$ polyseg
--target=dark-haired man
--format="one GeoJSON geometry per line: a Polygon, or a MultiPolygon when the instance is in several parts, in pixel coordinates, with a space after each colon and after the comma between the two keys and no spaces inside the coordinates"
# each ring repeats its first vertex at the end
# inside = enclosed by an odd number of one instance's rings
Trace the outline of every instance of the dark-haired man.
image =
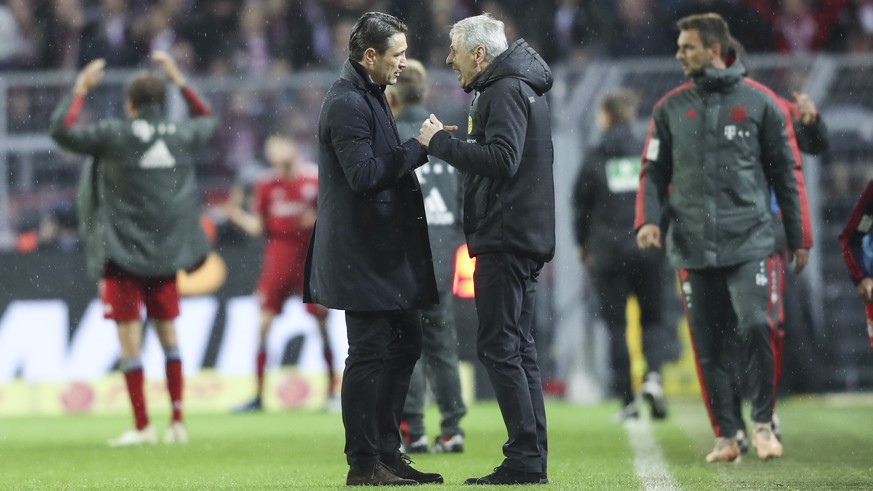
{"type": "Polygon", "coordinates": [[[444,482],[441,475],[413,470],[407,455],[401,453],[399,425],[412,371],[421,354],[422,334],[419,310],[438,302],[421,189],[414,170],[428,161],[425,151],[414,138],[401,143],[384,91],[385,86],[395,84],[406,63],[406,26],[397,18],[383,13],[367,12],[354,24],[349,41],[349,59],[344,63],[339,79],[329,88],[321,110],[317,132],[319,168],[318,214],[306,262],[304,300],[345,311],[349,349],[342,383],[341,400],[346,442],[345,452],[349,468],[346,485],[409,485],[444,482]]]}
{"type": "Polygon", "coordinates": [[[771,188],[782,211],[788,249],[788,263],[795,259],[795,272],[800,272],[807,263],[812,237],[799,160],[790,115],[772,91],[745,76],[744,66],[729,56],[736,44],[725,21],[715,13],[688,16],[676,22],[679,30],[677,57],[690,81],[669,92],[655,105],[645,148],[636,211],[637,244],[642,248],[661,247],[661,224],[664,212],[668,223],[667,252],[671,263],[678,269],[705,402],[716,438],[715,448],[706,457],[707,462],[739,461],[740,451],[736,436],[743,423],[733,409],[731,370],[734,352],[729,346],[737,339],[746,353],[752,406],[752,441],[761,460],[782,456],[783,448],[771,429],[775,403],[774,342],[777,319],[771,300],[777,277],[773,255],[776,249],[770,201],[771,188]]]}
{"type": "Polygon", "coordinates": [[[183,372],[173,320],[179,315],[179,295],[176,280],[178,270],[191,268],[205,260],[209,246],[199,222],[199,205],[193,155],[207,145],[218,123],[193,89],[187,86],[174,61],[166,53],[158,52],[151,57],[181,91],[194,117],[185,121],[171,121],[163,116],[165,85],[164,78],[146,71],[137,75],[127,84],[125,106],[127,120],[112,119],[81,127],[73,126],[83,106],[84,97],[103,79],[105,60],[93,60],[78,75],[72,93],[62,100],[52,116],[50,134],[60,146],[91,157],[83,173],[77,201],[81,234],[85,245],[89,273],[99,278],[105,317],[116,321],[121,350],[120,370],[124,373],[136,427],[109,441],[110,446],[153,444],[156,440],[155,429],[149,423],[143,386],[143,369],[141,357],[142,329],[140,309],[145,305],[146,314],[155,327],[166,358],[167,385],[172,405],[172,419],[164,438],[164,443],[186,443],[188,438],[182,418],[183,372]]]}

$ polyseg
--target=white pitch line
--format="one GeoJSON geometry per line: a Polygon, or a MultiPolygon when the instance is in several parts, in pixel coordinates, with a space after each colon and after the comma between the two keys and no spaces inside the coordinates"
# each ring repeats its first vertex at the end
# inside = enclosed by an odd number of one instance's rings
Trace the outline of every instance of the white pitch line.
{"type": "Polygon", "coordinates": [[[641,417],[636,420],[629,420],[624,423],[631,445],[634,451],[634,465],[636,473],[645,491],[677,491],[681,489],[669,471],[661,449],[655,439],[650,422],[647,418],[641,417]]]}

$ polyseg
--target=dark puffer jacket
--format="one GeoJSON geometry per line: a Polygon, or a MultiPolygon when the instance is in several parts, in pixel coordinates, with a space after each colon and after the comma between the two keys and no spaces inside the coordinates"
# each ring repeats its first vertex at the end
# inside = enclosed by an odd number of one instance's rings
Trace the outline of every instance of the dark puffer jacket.
{"type": "Polygon", "coordinates": [[[555,210],[552,142],[549,110],[545,94],[552,86],[552,74],[546,63],[524,40],[518,40],[493,60],[490,66],[465,90],[476,92],[468,121],[468,141],[453,138],[445,131],[436,132],[429,145],[429,153],[444,160],[464,174],[464,229],[471,256],[494,252],[509,252],[541,261],[549,261],[555,254],[555,210]]]}

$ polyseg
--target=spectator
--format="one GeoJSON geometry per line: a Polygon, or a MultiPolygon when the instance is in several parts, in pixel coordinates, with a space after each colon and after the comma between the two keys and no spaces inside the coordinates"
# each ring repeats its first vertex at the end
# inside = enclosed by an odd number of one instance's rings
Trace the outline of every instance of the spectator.
{"type": "Polygon", "coordinates": [[[87,24],[82,35],[82,41],[79,54],[80,64],[99,58],[105,59],[110,66],[129,67],[139,64],[142,60],[143,46],[137,46],[128,12],[129,12],[128,0],[101,0],[101,7],[99,15],[87,24]]]}
{"type": "Polygon", "coordinates": [[[610,38],[610,55],[618,57],[662,56],[673,52],[673,44],[663,27],[665,20],[665,16],[658,5],[652,0],[618,0],[614,27],[612,31],[620,34],[610,38]]]}

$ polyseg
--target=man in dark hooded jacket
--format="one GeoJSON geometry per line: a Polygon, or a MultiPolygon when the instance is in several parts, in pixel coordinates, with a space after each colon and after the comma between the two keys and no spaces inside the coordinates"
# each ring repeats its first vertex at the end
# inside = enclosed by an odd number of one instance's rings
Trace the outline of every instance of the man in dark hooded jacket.
{"type": "Polygon", "coordinates": [[[609,331],[611,382],[613,395],[619,397],[622,407],[614,419],[618,422],[638,418],[639,411],[632,385],[631,365],[626,336],[627,321],[626,312],[628,295],[634,294],[639,304],[643,354],[646,360],[647,371],[641,393],[650,405],[653,418],[664,419],[667,411],[661,380],[661,366],[678,351],[678,343],[664,319],[667,286],[666,261],[661,250],[642,250],[637,247],[634,237],[634,203],[639,184],[640,159],[643,143],[633,132],[631,124],[636,118],[639,96],[631,90],[622,89],[606,93],[598,103],[597,122],[603,130],[599,143],[588,151],[574,186],[573,202],[574,230],[579,255],[588,273],[594,296],[598,302],[598,312],[609,331]]]}
{"type": "Polygon", "coordinates": [[[477,260],[474,281],[478,318],[477,353],[493,385],[509,438],[502,448],[506,459],[491,475],[466,480],[467,484],[547,483],[547,435],[542,386],[532,328],[538,275],[544,263],[553,258],[555,247],[555,212],[552,145],[549,109],[544,95],[552,86],[552,75],[546,63],[523,39],[507,46],[503,23],[486,14],[460,20],[450,31],[451,49],[446,61],[459,75],[459,82],[465,91],[475,93],[467,125],[468,140],[453,139],[434,114],[423,123],[419,140],[432,155],[446,161],[464,174],[464,229],[470,255],[477,260]]]}

